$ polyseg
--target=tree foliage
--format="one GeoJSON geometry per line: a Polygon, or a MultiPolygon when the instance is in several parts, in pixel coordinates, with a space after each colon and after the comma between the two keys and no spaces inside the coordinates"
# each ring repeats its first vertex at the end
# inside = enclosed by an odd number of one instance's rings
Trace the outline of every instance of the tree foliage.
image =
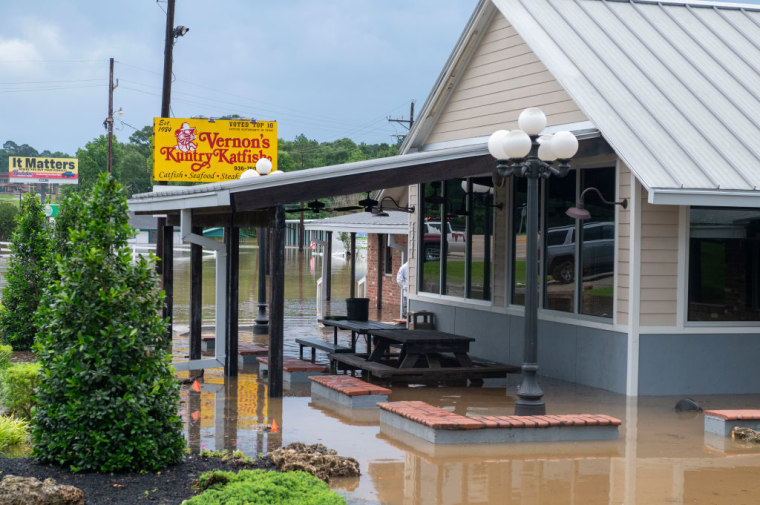
{"type": "Polygon", "coordinates": [[[0,241],[8,241],[11,237],[16,226],[15,218],[19,212],[18,207],[14,204],[7,202],[0,202],[0,241]]]}
{"type": "Polygon", "coordinates": [[[48,261],[48,255],[51,244],[50,238],[51,234],[44,212],[44,207],[36,194],[27,194],[22,199],[20,213],[16,219],[16,228],[12,236],[10,256],[6,273],[6,285],[3,290],[3,309],[0,313],[0,332],[3,340],[17,350],[29,350],[32,346],[36,332],[34,321],[34,315],[49,278],[50,265],[48,261]]]}
{"type": "Polygon", "coordinates": [[[127,221],[127,207],[124,192],[111,176],[101,175],[91,191],[83,200],[79,217],[70,227],[65,255],[56,254],[57,281],[52,283],[38,310],[39,337],[36,348],[42,368],[33,427],[34,454],[41,462],[67,465],[73,470],[93,470],[107,472],[122,470],[153,470],[182,460],[185,443],[181,431],[178,386],[171,367],[166,321],[159,316],[163,298],[151,258],[132,261],[127,241],[133,232],[127,221]]]}

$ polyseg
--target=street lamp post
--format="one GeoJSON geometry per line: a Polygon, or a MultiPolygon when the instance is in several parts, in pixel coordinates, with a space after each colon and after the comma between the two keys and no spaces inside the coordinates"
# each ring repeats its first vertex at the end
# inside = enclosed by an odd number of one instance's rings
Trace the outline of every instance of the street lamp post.
{"type": "Polygon", "coordinates": [[[515,407],[515,415],[542,415],[547,412],[542,391],[537,379],[538,363],[537,357],[538,273],[538,252],[537,245],[538,231],[539,178],[546,179],[552,176],[564,177],[570,169],[569,160],[577,153],[578,141],[572,133],[564,131],[551,135],[538,136],[546,125],[546,117],[540,109],[534,107],[523,110],[518,119],[519,130],[508,131],[500,130],[493,133],[488,140],[489,151],[498,161],[495,174],[500,178],[514,175],[527,178],[527,209],[526,276],[524,330],[524,362],[522,366],[522,378],[515,407]],[[557,168],[550,163],[557,161],[557,168]]]}

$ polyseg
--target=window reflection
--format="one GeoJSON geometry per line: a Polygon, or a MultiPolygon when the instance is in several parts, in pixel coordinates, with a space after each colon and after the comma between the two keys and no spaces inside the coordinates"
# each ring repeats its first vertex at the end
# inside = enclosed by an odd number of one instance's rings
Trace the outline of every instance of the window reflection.
{"type": "Polygon", "coordinates": [[[420,192],[422,196],[420,204],[421,211],[420,290],[438,294],[487,300],[491,300],[491,282],[493,239],[493,197],[490,177],[471,179],[477,182],[480,193],[473,191],[468,194],[468,179],[456,179],[420,185],[420,192]],[[442,220],[442,214],[447,218],[442,220]]]}
{"type": "Polygon", "coordinates": [[[575,220],[566,215],[565,211],[576,204],[576,175],[573,171],[565,178],[550,178],[545,182],[546,186],[544,212],[544,218],[546,230],[546,241],[542,245],[544,271],[546,275],[544,307],[549,309],[570,312],[574,312],[575,286],[574,282],[575,276],[575,220]]]}
{"type": "Polygon", "coordinates": [[[760,210],[747,208],[705,208],[693,207],[690,212],[688,315],[689,321],[760,321],[760,210]]]}
{"type": "MultiPolygon", "coordinates": [[[[588,192],[584,201],[585,208],[591,213],[591,219],[583,221],[581,257],[582,267],[582,284],[581,313],[601,317],[612,317],[613,310],[614,282],[615,218],[615,206],[602,203],[594,193],[588,192]]],[[[581,172],[583,183],[581,190],[595,186],[609,201],[615,198],[615,180],[614,171],[602,169],[588,169],[581,172]]]]}

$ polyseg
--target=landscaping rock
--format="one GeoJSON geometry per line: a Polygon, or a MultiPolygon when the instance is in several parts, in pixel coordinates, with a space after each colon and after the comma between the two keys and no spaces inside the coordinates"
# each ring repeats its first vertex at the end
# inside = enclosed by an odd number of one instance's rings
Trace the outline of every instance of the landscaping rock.
{"type": "Polygon", "coordinates": [[[739,440],[743,440],[749,442],[760,443],[760,432],[750,428],[740,427],[734,427],[732,431],[732,438],[739,440]]]}
{"type": "Polygon", "coordinates": [[[271,461],[282,471],[295,471],[299,470],[307,472],[328,483],[331,478],[344,477],[355,477],[360,475],[359,464],[355,458],[338,456],[336,451],[329,449],[321,444],[307,445],[299,442],[295,442],[274,451],[269,454],[271,461]]]}
{"type": "Polygon", "coordinates": [[[84,495],[83,491],[73,486],[57,485],[55,480],[51,478],[41,481],[35,478],[31,478],[7,475],[0,482],[0,503],[7,505],[84,505],[84,495]]]}

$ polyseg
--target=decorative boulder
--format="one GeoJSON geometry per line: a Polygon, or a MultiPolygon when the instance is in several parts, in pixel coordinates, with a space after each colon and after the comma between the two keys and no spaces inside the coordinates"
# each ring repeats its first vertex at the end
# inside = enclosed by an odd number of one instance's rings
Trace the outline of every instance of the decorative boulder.
{"type": "Polygon", "coordinates": [[[282,471],[305,471],[328,483],[331,478],[346,477],[355,477],[360,475],[359,464],[355,458],[338,456],[336,451],[327,448],[321,444],[307,445],[299,442],[295,442],[270,453],[270,460],[282,471]]]}
{"type": "Polygon", "coordinates": [[[39,479],[7,475],[0,482],[0,503],[7,505],[84,505],[84,492],[76,487],[65,485],[58,485],[54,479],[50,478],[40,481],[39,479]]]}

